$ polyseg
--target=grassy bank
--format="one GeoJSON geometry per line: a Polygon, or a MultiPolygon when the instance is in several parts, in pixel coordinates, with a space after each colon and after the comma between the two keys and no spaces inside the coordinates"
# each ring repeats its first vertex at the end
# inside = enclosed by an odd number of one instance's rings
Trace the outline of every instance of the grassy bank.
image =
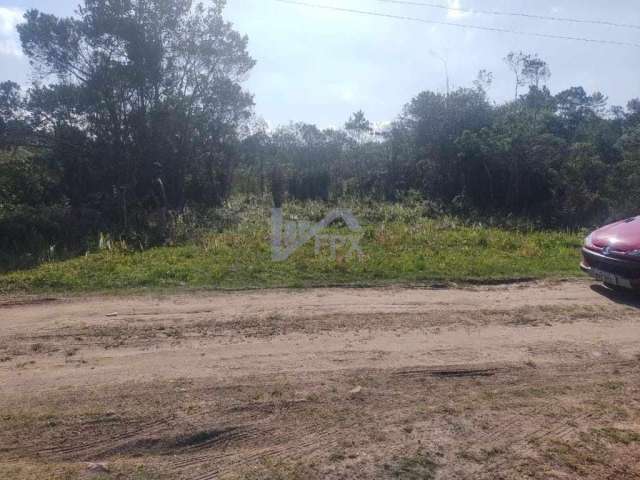
{"type": "MultiPolygon", "coordinates": [[[[522,278],[564,277],[577,275],[581,235],[577,233],[498,228],[463,223],[447,217],[432,218],[423,206],[378,205],[365,207],[353,205],[353,210],[363,227],[361,243],[363,257],[347,257],[348,246],[338,249],[336,257],[331,256],[327,244],[316,256],[312,240],[283,263],[272,262],[268,208],[244,206],[235,210],[236,223],[216,232],[204,224],[189,234],[190,239],[177,246],[156,248],[140,252],[119,248],[99,250],[71,260],[45,263],[32,270],[11,272],[0,276],[0,292],[32,291],[62,291],[75,292],[109,290],[128,288],[211,288],[298,287],[318,285],[403,283],[445,281],[483,281],[522,278]]],[[[285,213],[290,219],[320,220],[329,208],[316,204],[286,206],[285,213]]],[[[334,233],[346,232],[345,228],[335,227],[334,233]]]]}

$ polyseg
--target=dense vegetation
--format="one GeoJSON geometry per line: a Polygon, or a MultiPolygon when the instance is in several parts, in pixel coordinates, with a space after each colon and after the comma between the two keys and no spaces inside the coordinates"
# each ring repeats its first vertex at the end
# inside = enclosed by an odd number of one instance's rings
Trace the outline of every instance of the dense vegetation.
{"type": "Polygon", "coordinates": [[[249,119],[253,97],[241,89],[240,82],[255,64],[247,52],[247,38],[239,35],[222,17],[224,1],[211,2],[210,7],[192,6],[191,0],[136,0],[128,1],[86,0],[75,18],[61,18],[31,9],[18,29],[24,52],[42,81],[23,94],[19,86],[7,81],[0,86],[0,146],[5,149],[0,166],[3,185],[0,202],[0,252],[13,252],[51,245],[72,248],[81,246],[87,236],[104,230],[146,245],[163,241],[173,213],[182,211],[188,203],[217,206],[229,195],[233,170],[238,157],[238,128],[249,119]]]}
{"type": "MultiPolygon", "coordinates": [[[[81,292],[106,290],[160,288],[213,288],[292,287],[342,285],[381,285],[400,282],[411,283],[494,281],[570,277],[578,274],[579,248],[583,237],[577,234],[534,230],[512,231],[480,224],[467,224],[452,217],[439,215],[435,218],[423,202],[406,200],[402,203],[347,203],[362,224],[362,257],[349,256],[350,244],[338,247],[335,258],[330,255],[330,246],[325,242],[320,255],[315,255],[312,241],[284,262],[273,262],[270,241],[269,208],[235,197],[225,208],[226,218],[178,222],[182,226],[179,235],[188,240],[175,247],[157,247],[142,251],[123,242],[107,241],[93,253],[65,261],[46,262],[36,268],[0,275],[0,292],[37,291],[81,292]],[[191,229],[189,225],[222,222],[226,225],[223,231],[214,232],[206,227],[191,229]]],[[[323,218],[331,207],[322,202],[293,202],[284,206],[289,216],[317,221],[323,218]]],[[[350,233],[342,227],[334,226],[334,233],[350,233]]]]}
{"type": "MultiPolygon", "coordinates": [[[[540,83],[539,73],[529,75],[519,73],[531,82],[528,92],[508,104],[498,105],[489,102],[483,82],[476,82],[475,88],[462,88],[447,94],[421,92],[407,104],[399,118],[384,130],[375,132],[362,112],[355,113],[342,130],[320,130],[313,125],[297,124],[281,128],[272,133],[257,132],[243,141],[244,155],[241,171],[249,180],[241,186],[264,192],[265,174],[275,168],[284,170],[286,192],[291,199],[340,199],[346,196],[394,201],[413,191],[445,211],[480,218],[491,216],[524,218],[542,226],[574,228],[636,213],[640,196],[640,100],[630,100],[626,110],[618,107],[607,109],[605,97],[600,93],[587,94],[582,87],[574,87],[554,95],[540,83]]],[[[523,55],[526,59],[523,70],[531,70],[526,61],[535,61],[539,68],[547,69],[546,64],[535,57],[523,55]]]]}
{"type": "MultiPolygon", "coordinates": [[[[515,100],[497,106],[486,95],[493,75],[483,70],[471,87],[444,93],[420,92],[406,104],[396,120],[383,128],[374,128],[361,111],[353,114],[342,129],[320,129],[314,125],[295,124],[271,130],[252,116],[253,98],[240,85],[255,63],[248,53],[248,41],[223,19],[224,0],[214,0],[209,7],[193,6],[191,0],[86,0],[74,18],[60,18],[31,9],[18,29],[23,48],[39,80],[26,90],[11,82],[0,83],[0,263],[5,269],[34,264],[47,258],[80,253],[109,241],[119,241],[130,249],[182,243],[189,238],[179,234],[185,223],[224,229],[225,203],[233,193],[271,198],[277,206],[288,200],[316,200],[328,203],[419,200],[432,218],[447,214],[487,222],[573,229],[636,212],[640,193],[640,100],[631,100],[626,107],[608,107],[605,95],[575,87],[554,94],[544,85],[551,74],[549,66],[535,55],[513,53],[504,58],[514,75],[515,100]]],[[[528,270],[519,268],[507,274],[526,274],[528,270]]]]}

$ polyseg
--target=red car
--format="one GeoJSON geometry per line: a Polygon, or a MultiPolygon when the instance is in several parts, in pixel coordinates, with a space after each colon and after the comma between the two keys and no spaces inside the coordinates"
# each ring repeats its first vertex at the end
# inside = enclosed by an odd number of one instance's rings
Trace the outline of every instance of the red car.
{"type": "Polygon", "coordinates": [[[582,252],[583,260],[581,266],[582,270],[598,280],[609,286],[627,289],[640,289],[640,217],[634,217],[611,224],[596,230],[587,237],[582,252]]]}

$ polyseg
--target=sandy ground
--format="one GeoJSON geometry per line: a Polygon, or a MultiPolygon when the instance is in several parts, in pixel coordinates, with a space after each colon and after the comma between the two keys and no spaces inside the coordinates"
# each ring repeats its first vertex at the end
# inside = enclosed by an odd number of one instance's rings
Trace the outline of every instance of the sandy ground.
{"type": "Polygon", "coordinates": [[[640,479],[640,299],[580,281],[434,290],[420,288],[281,290],[235,293],[200,293],[165,296],[45,298],[0,298],[0,478],[203,479],[496,479],[545,478],[640,479]]]}

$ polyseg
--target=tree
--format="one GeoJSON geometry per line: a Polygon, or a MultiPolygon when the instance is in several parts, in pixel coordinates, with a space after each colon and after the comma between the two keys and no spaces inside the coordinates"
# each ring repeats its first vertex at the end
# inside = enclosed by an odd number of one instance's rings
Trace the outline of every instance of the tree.
{"type": "Polygon", "coordinates": [[[640,125],[635,125],[627,130],[624,135],[620,138],[616,146],[621,152],[624,160],[617,165],[616,164],[614,173],[611,177],[614,192],[618,194],[616,199],[616,203],[621,213],[625,216],[638,214],[638,206],[640,202],[640,125]]]}
{"type": "Polygon", "coordinates": [[[541,83],[549,79],[551,75],[551,72],[546,62],[542,60],[536,55],[527,55],[524,59],[522,70],[522,74],[525,80],[530,86],[534,86],[539,89],[541,83]]]}
{"type": "Polygon", "coordinates": [[[406,105],[401,119],[393,129],[392,140],[393,144],[391,169],[394,173],[391,177],[396,190],[404,191],[414,189],[435,200],[443,202],[450,202],[461,194],[465,187],[466,179],[463,173],[465,166],[463,161],[459,155],[456,140],[466,130],[478,130],[489,125],[491,120],[491,107],[487,101],[484,91],[462,88],[452,92],[447,96],[430,92],[422,92],[406,105]]]}
{"type": "Polygon", "coordinates": [[[522,52],[510,52],[504,59],[512,72],[514,73],[516,82],[515,89],[515,98],[517,101],[519,94],[519,88],[526,85],[533,86],[539,89],[541,84],[549,78],[551,73],[547,63],[539,58],[537,54],[526,54],[522,52]]]}
{"type": "Polygon", "coordinates": [[[362,143],[373,131],[373,129],[370,121],[366,119],[364,112],[361,110],[354,113],[345,124],[345,129],[350,136],[358,143],[362,143]]]}
{"type": "Polygon", "coordinates": [[[21,109],[23,102],[22,94],[20,86],[14,82],[8,81],[0,83],[0,149],[6,147],[15,146],[16,138],[20,131],[23,130],[23,123],[20,117],[19,110],[21,109]]]}
{"type": "MultiPolygon", "coordinates": [[[[269,165],[273,163],[273,148],[267,122],[260,118],[254,118],[250,124],[246,128],[247,132],[242,141],[242,166],[246,175],[239,181],[244,181],[254,185],[260,195],[265,193],[267,185],[267,173],[269,170],[269,165]]],[[[250,187],[246,190],[254,192],[254,190],[250,187]]]]}
{"type": "Polygon", "coordinates": [[[479,71],[477,76],[473,83],[475,88],[479,91],[485,94],[490,87],[493,83],[494,78],[493,73],[483,69],[479,71]]]}
{"type": "Polygon", "coordinates": [[[596,92],[589,96],[582,87],[572,87],[557,94],[556,97],[559,113],[563,117],[568,119],[581,120],[588,116],[597,116],[603,114],[607,103],[607,99],[601,92],[596,92]]]}
{"type": "Polygon", "coordinates": [[[519,95],[519,88],[524,85],[524,80],[522,76],[522,70],[524,65],[525,55],[521,52],[511,52],[503,59],[513,73],[515,77],[515,100],[517,100],[519,95]]]}
{"type": "MultiPolygon", "coordinates": [[[[85,0],[76,17],[63,19],[31,9],[25,15],[26,22],[18,27],[23,49],[34,68],[43,78],[55,77],[56,83],[32,89],[32,106],[37,111],[35,127],[59,140],[52,153],[61,163],[70,150],[79,152],[93,179],[93,199],[83,198],[102,209],[124,204],[145,210],[161,207],[182,208],[187,201],[217,204],[228,194],[235,159],[238,127],[249,118],[253,97],[242,90],[240,84],[255,63],[247,53],[247,38],[239,35],[222,17],[225,0],[214,0],[208,8],[199,3],[193,8],[190,0],[85,0]]],[[[68,167],[76,171],[79,166],[75,163],[68,167]]]]}
{"type": "Polygon", "coordinates": [[[639,98],[633,99],[629,101],[627,106],[628,114],[628,120],[630,124],[635,125],[640,124],[640,100],[639,98]]]}
{"type": "Polygon", "coordinates": [[[0,119],[4,124],[15,117],[16,112],[20,106],[21,100],[21,88],[16,82],[7,81],[0,83],[0,119]]]}

